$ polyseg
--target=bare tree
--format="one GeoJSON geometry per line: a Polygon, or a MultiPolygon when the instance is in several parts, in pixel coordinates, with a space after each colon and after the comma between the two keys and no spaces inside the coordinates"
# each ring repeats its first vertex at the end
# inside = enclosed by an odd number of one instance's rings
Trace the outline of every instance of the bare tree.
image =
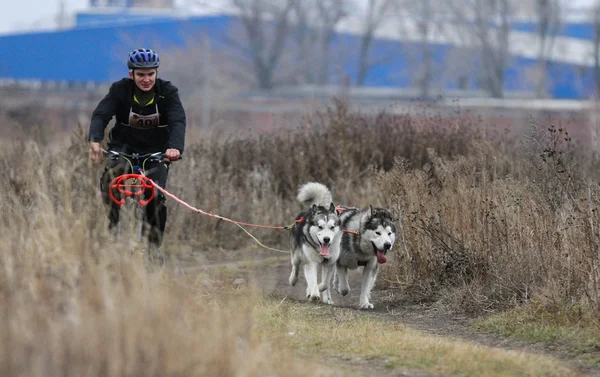
{"type": "Polygon", "coordinates": [[[535,11],[538,23],[538,29],[537,29],[539,41],[538,49],[536,93],[537,97],[543,97],[547,95],[548,77],[548,72],[549,56],[553,49],[556,36],[560,27],[560,0],[535,0],[535,11]]]}
{"type": "Polygon", "coordinates": [[[319,68],[318,79],[318,83],[323,85],[329,83],[329,73],[330,51],[332,42],[335,35],[335,28],[342,19],[347,16],[347,8],[348,4],[347,0],[321,0],[317,2],[320,18],[320,50],[321,64],[319,68]]]}
{"type": "Polygon", "coordinates": [[[391,10],[393,4],[393,0],[367,0],[367,4],[362,25],[362,30],[359,54],[358,71],[356,82],[358,86],[364,85],[367,75],[373,64],[370,58],[370,51],[375,33],[380,27],[388,11],[391,10]]]}
{"type": "Polygon", "coordinates": [[[460,26],[466,30],[480,50],[482,69],[484,76],[480,78],[489,94],[494,97],[504,97],[504,74],[509,63],[510,31],[511,33],[510,19],[511,13],[510,0],[466,0],[459,2],[449,0],[448,5],[460,26]],[[471,10],[468,14],[466,10],[471,10]]]}
{"type": "Polygon", "coordinates": [[[294,6],[296,15],[296,22],[294,36],[298,49],[296,58],[301,70],[301,82],[306,83],[316,83],[316,61],[314,58],[316,52],[315,46],[317,45],[319,36],[317,28],[314,25],[314,20],[318,15],[314,7],[308,2],[297,1],[294,6]]]}
{"type": "Polygon", "coordinates": [[[418,85],[420,89],[421,97],[425,98],[429,97],[430,86],[432,78],[432,57],[431,46],[429,42],[432,24],[432,11],[431,0],[422,0],[420,6],[420,15],[418,23],[418,28],[421,42],[422,62],[421,69],[418,75],[418,85]]]}
{"type": "Polygon", "coordinates": [[[293,5],[293,16],[290,23],[291,31],[290,35],[296,44],[286,48],[286,53],[281,63],[282,67],[281,74],[289,76],[288,82],[298,83],[327,84],[329,80],[329,68],[331,57],[331,49],[336,31],[336,26],[346,15],[347,0],[310,0],[306,1],[295,1],[293,5]]]}
{"type": "Polygon", "coordinates": [[[286,44],[292,33],[292,22],[294,6],[298,0],[230,0],[231,4],[238,13],[246,35],[250,49],[245,49],[250,56],[258,85],[261,89],[272,89],[275,82],[275,74],[284,51],[286,44]]]}
{"type": "Polygon", "coordinates": [[[596,96],[600,96],[600,1],[597,1],[594,7],[593,12],[594,38],[593,50],[594,68],[594,75],[596,90],[596,96]]]}
{"type": "Polygon", "coordinates": [[[296,25],[295,39],[299,47],[298,60],[302,66],[304,82],[324,85],[329,83],[331,53],[331,49],[337,26],[342,19],[348,15],[349,0],[311,0],[309,1],[299,1],[295,3],[296,25]]]}
{"type": "Polygon", "coordinates": [[[419,42],[415,48],[403,49],[403,54],[410,62],[414,66],[416,86],[419,88],[420,96],[427,99],[430,95],[431,84],[433,79],[433,48],[430,41],[436,25],[431,0],[422,0],[418,2],[407,2],[397,3],[407,12],[400,15],[399,30],[401,34],[411,33],[414,28],[419,38],[419,42]],[[408,15],[408,21],[404,17],[408,15]]]}

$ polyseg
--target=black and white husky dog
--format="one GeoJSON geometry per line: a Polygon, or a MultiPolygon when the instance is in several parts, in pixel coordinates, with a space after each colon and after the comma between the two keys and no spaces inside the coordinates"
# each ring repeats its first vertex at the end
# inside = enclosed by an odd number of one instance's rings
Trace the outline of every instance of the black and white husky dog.
{"type": "Polygon", "coordinates": [[[300,186],[297,198],[308,210],[299,214],[290,234],[291,258],[292,269],[289,279],[289,284],[293,286],[297,283],[300,264],[304,266],[304,276],[307,284],[306,295],[308,299],[312,301],[321,299],[320,291],[324,291],[322,299],[324,303],[333,304],[328,283],[332,280],[335,264],[338,258],[339,248],[331,249],[331,243],[340,232],[340,221],[333,203],[331,192],[325,185],[315,182],[309,182],[300,186]],[[328,284],[318,284],[318,278],[319,266],[322,270],[322,281],[328,284]]]}
{"type": "MultiPolygon", "coordinates": [[[[361,266],[363,267],[359,309],[370,309],[374,307],[370,300],[371,291],[375,284],[379,269],[379,265],[387,262],[386,254],[391,250],[396,238],[396,229],[393,217],[386,209],[369,207],[365,209],[339,207],[339,219],[343,230],[334,239],[330,247],[330,253],[337,255],[335,274],[333,274],[334,286],[339,294],[346,295],[351,291],[348,282],[348,269],[354,270],[361,266]]],[[[322,288],[328,284],[322,284],[322,288]]]]}

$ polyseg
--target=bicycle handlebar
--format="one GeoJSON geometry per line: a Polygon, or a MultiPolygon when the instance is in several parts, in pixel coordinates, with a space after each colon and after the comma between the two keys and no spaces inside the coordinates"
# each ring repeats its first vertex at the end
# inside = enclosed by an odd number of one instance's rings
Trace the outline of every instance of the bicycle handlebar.
{"type": "MultiPolygon", "coordinates": [[[[166,156],[164,152],[157,152],[142,154],[135,153],[129,154],[123,152],[110,150],[103,150],[103,154],[107,156],[116,157],[122,156],[127,158],[136,159],[143,159],[148,158],[155,161],[160,161],[164,160],[166,156]]],[[[183,159],[182,158],[181,154],[178,159],[179,160],[183,159]]]]}

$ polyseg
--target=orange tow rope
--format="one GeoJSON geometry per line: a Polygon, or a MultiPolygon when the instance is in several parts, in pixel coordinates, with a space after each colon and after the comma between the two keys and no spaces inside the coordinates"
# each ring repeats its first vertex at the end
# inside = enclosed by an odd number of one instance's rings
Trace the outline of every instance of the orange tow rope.
{"type": "Polygon", "coordinates": [[[169,192],[165,189],[161,187],[152,180],[148,178],[144,175],[151,183],[153,186],[165,195],[176,201],[176,202],[193,211],[204,215],[218,219],[235,224],[239,227],[261,246],[267,249],[283,253],[289,253],[289,251],[281,250],[267,246],[262,243],[242,226],[243,225],[271,229],[280,229],[284,230],[291,229],[294,224],[287,226],[273,226],[254,224],[237,221],[213,214],[194,207],[185,202],[169,192]]]}
{"type": "MultiPolygon", "coordinates": [[[[178,203],[191,210],[198,213],[234,224],[238,226],[259,244],[264,248],[284,253],[289,253],[289,251],[285,251],[269,247],[263,244],[255,237],[245,229],[242,225],[247,226],[269,229],[275,229],[288,230],[292,228],[295,224],[304,220],[303,218],[295,221],[294,224],[287,226],[274,226],[255,224],[237,221],[221,216],[210,213],[194,207],[174,195],[161,187],[148,177],[143,175],[149,180],[153,186],[165,195],[174,200],[178,203]]],[[[344,232],[359,235],[359,233],[347,230],[343,230],[344,232]]]]}
{"type": "Polygon", "coordinates": [[[256,224],[248,223],[237,221],[221,216],[209,213],[202,210],[194,207],[170,193],[165,189],[161,187],[153,181],[149,179],[153,186],[164,194],[190,210],[200,213],[204,215],[235,224],[262,228],[273,229],[279,229],[286,230],[291,228],[293,226],[273,226],[256,224]]]}

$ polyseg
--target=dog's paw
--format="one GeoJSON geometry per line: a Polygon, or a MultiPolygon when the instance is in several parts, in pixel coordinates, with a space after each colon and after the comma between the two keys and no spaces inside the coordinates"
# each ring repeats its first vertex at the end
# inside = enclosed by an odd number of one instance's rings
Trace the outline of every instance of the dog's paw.
{"type": "Polygon", "coordinates": [[[311,301],[319,301],[321,296],[312,294],[308,296],[308,300],[311,301]]]}
{"type": "Polygon", "coordinates": [[[345,296],[350,292],[350,289],[348,288],[338,288],[337,291],[340,295],[345,296]]]}
{"type": "Polygon", "coordinates": [[[369,302],[363,302],[359,304],[359,308],[362,309],[374,309],[374,305],[369,302]]]}
{"type": "Polygon", "coordinates": [[[332,299],[330,298],[324,298],[323,301],[326,304],[330,305],[334,305],[334,303],[332,299]]]}

